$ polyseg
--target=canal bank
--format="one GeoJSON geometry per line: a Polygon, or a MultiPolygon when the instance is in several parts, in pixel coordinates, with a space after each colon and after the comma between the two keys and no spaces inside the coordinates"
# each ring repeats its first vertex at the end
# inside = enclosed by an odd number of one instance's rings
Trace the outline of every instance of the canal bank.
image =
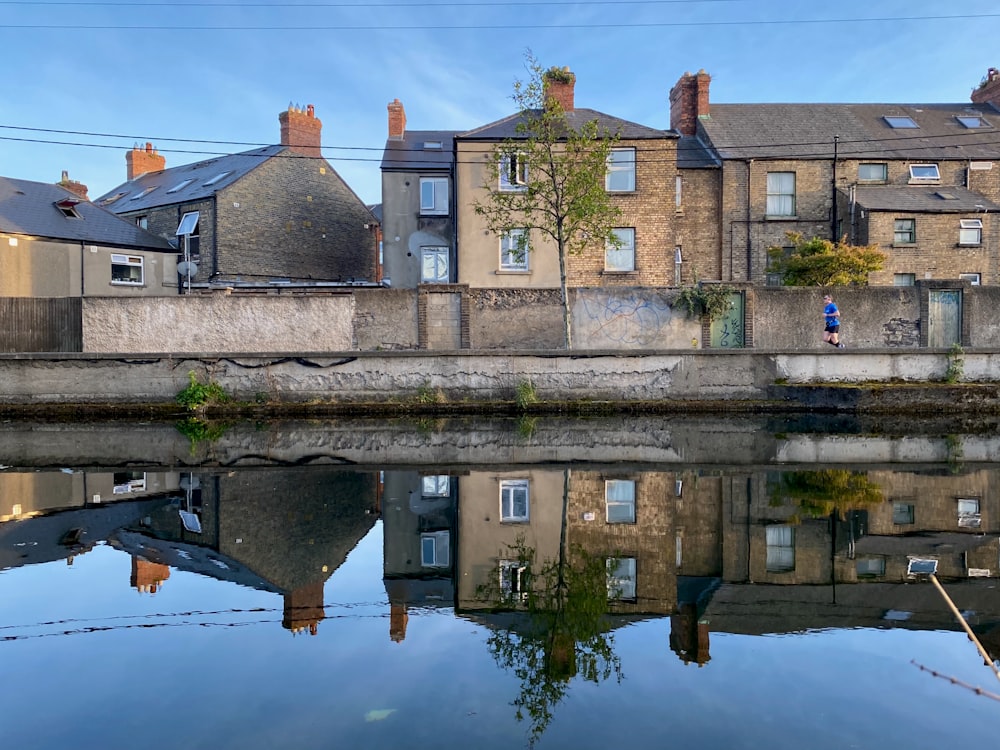
{"type": "Polygon", "coordinates": [[[819,411],[850,413],[948,413],[991,414],[1000,412],[1000,350],[839,350],[802,352],[743,350],[660,351],[512,352],[427,351],[314,353],[160,355],[156,354],[0,354],[0,411],[8,415],[25,414],[128,416],[169,416],[185,411],[177,402],[178,394],[194,385],[198,392],[190,405],[207,414],[256,415],[530,413],[780,412],[819,411]]]}

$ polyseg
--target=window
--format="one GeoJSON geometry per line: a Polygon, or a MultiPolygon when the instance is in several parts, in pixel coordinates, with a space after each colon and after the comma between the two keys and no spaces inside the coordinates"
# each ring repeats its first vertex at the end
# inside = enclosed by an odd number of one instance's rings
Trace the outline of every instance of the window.
{"type": "Polygon", "coordinates": [[[448,257],[449,253],[447,247],[421,247],[421,282],[428,283],[447,283],[449,279],[448,257]]]}
{"type": "Polygon", "coordinates": [[[912,118],[908,116],[885,116],[884,119],[889,126],[894,129],[917,128],[919,127],[912,118]]]}
{"type": "Polygon", "coordinates": [[[148,230],[148,216],[144,215],[134,217],[134,221],[136,226],[144,230],[148,230]]]}
{"type": "Polygon", "coordinates": [[[605,480],[606,516],[607,523],[635,523],[636,519],[635,504],[635,480],[605,480]]]}
{"type": "Polygon", "coordinates": [[[980,245],[982,240],[982,234],[983,224],[980,219],[960,219],[960,226],[959,245],[980,245]]]}
{"type": "Polygon", "coordinates": [[[962,280],[970,282],[971,285],[977,286],[981,284],[981,273],[960,273],[958,277],[962,280]]]}
{"type": "Polygon", "coordinates": [[[682,531],[677,531],[675,537],[675,567],[679,568],[682,566],[683,554],[683,535],[682,531]]]}
{"type": "Polygon", "coordinates": [[[682,177],[678,175],[675,179],[675,206],[677,210],[681,210],[683,205],[682,194],[682,189],[683,185],[682,181],[682,177]]]}
{"type": "Polygon", "coordinates": [[[910,558],[908,564],[908,575],[928,574],[932,574],[936,573],[938,561],[937,559],[914,558],[910,558]]]}
{"type": "Polygon", "coordinates": [[[450,566],[450,533],[446,530],[421,534],[421,566],[438,568],[450,566]]]}
{"type": "Polygon", "coordinates": [[[115,472],[113,475],[113,494],[124,494],[145,491],[146,487],[146,476],[144,472],[115,472]]]}
{"type": "Polygon", "coordinates": [[[76,208],[80,201],[71,199],[62,199],[54,204],[61,214],[67,218],[71,218],[80,219],[81,217],[76,208]]]}
{"type": "Polygon", "coordinates": [[[500,504],[501,522],[527,522],[529,518],[529,483],[527,479],[519,480],[500,480],[500,504]]]}
{"type": "Polygon", "coordinates": [[[195,181],[193,178],[181,181],[166,191],[169,195],[170,194],[178,192],[188,186],[195,181]]]}
{"type": "Polygon", "coordinates": [[[609,242],[606,246],[605,270],[611,272],[630,272],[635,270],[635,228],[617,228],[612,230],[618,241],[618,247],[609,242]]]}
{"type": "Polygon", "coordinates": [[[422,483],[422,497],[426,498],[431,497],[450,497],[450,475],[433,475],[421,477],[422,483]]]}
{"type": "Polygon", "coordinates": [[[766,572],[788,572],[795,569],[795,555],[794,544],[795,530],[792,526],[784,525],[771,525],[766,527],[766,572]]]}
{"type": "Polygon", "coordinates": [[[858,167],[858,180],[861,182],[886,182],[888,178],[887,168],[887,164],[883,163],[861,163],[858,167]]]}
{"type": "Polygon", "coordinates": [[[529,575],[527,566],[520,561],[501,560],[499,565],[500,579],[500,589],[504,599],[508,601],[525,601],[528,596],[529,575]]]}
{"type": "Polygon", "coordinates": [[[962,528],[979,528],[981,524],[980,507],[980,502],[978,498],[958,498],[957,503],[958,526],[962,528]]]}
{"type": "MultiPolygon", "coordinates": [[[[178,511],[184,529],[193,533],[202,533],[201,520],[197,514],[193,512],[182,509],[178,511]]],[[[216,560],[211,561],[221,568],[226,568],[223,562],[216,560]]]]}
{"type": "Polygon", "coordinates": [[[895,273],[893,279],[893,286],[914,286],[916,277],[914,273],[895,273]]]}
{"type": "Polygon", "coordinates": [[[894,222],[894,244],[916,244],[915,227],[915,219],[911,218],[905,219],[896,219],[894,222]]]}
{"type": "Polygon", "coordinates": [[[768,172],[767,180],[766,216],[794,216],[796,212],[795,201],[795,182],[796,176],[794,172],[768,172]]]}
{"type": "Polygon", "coordinates": [[[216,175],[204,183],[203,182],[203,186],[211,186],[217,184],[228,176],[234,172],[232,171],[226,171],[216,175]]]}
{"type": "Polygon", "coordinates": [[[910,182],[936,181],[940,179],[939,169],[937,164],[915,164],[909,166],[910,182]]]}
{"type": "Polygon", "coordinates": [[[610,151],[607,159],[606,190],[610,192],[631,192],[635,190],[635,148],[615,148],[610,151]]]}
{"type": "Polygon", "coordinates": [[[449,213],[448,187],[448,178],[420,178],[420,213],[425,214],[445,215],[449,213]]]}
{"type": "Polygon", "coordinates": [[[856,572],[859,577],[865,577],[884,576],[885,572],[885,558],[870,558],[868,559],[858,559],[856,562],[856,572]]]}
{"type": "Polygon", "coordinates": [[[111,254],[111,284],[139,286],[144,284],[143,258],[139,256],[134,256],[111,254]]]}
{"type": "Polygon", "coordinates": [[[425,141],[423,144],[423,150],[442,150],[443,146],[443,141],[425,141]]]}
{"type": "Polygon", "coordinates": [[[957,121],[966,128],[975,129],[987,127],[991,127],[989,123],[983,117],[976,115],[969,115],[965,116],[956,116],[957,121]]]}
{"type": "Polygon", "coordinates": [[[183,238],[186,259],[197,260],[200,255],[200,211],[184,212],[177,228],[175,235],[183,238]]]}
{"type": "Polygon", "coordinates": [[[500,271],[528,271],[529,236],[528,229],[515,229],[501,236],[500,243],[500,271]]]}
{"type": "Polygon", "coordinates": [[[528,181],[528,167],[525,156],[519,153],[511,153],[501,157],[499,173],[500,191],[517,191],[526,189],[528,181]]]}
{"type": "Polygon", "coordinates": [[[636,601],[636,558],[608,558],[606,562],[607,574],[607,591],[609,600],[636,601]]]}
{"type": "Polygon", "coordinates": [[[898,525],[911,525],[915,523],[915,510],[912,504],[900,502],[893,502],[892,523],[898,525]]]}
{"type": "Polygon", "coordinates": [[[157,189],[158,186],[150,186],[141,191],[133,196],[128,200],[132,201],[136,201],[141,199],[152,192],[157,189]]]}

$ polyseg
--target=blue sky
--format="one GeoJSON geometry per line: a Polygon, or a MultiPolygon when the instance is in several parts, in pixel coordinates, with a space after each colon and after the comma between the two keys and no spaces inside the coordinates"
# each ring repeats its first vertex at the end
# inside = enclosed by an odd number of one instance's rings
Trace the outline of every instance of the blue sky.
{"type": "Polygon", "coordinates": [[[137,0],[0,0],[0,28],[4,33],[4,81],[0,89],[0,176],[56,183],[63,171],[89,186],[92,199],[125,180],[125,153],[135,142],[153,141],[171,167],[279,141],[278,113],[292,104],[314,104],[323,125],[324,155],[366,203],[380,202],[379,161],[387,130],[386,104],[397,97],[404,103],[409,129],[469,129],[511,113],[512,81],[525,77],[524,52],[529,48],[542,65],[569,66],[577,75],[576,104],[654,127],[669,128],[668,91],[682,73],[703,68],[712,75],[711,98],[717,102],[964,102],[990,66],[1000,67],[1000,11],[995,0],[846,0],[830,5],[801,0],[673,0],[554,2],[461,0],[455,2],[299,0],[295,2],[184,0],[174,3],[137,0]],[[82,133],[39,132],[35,128],[82,133]]]}

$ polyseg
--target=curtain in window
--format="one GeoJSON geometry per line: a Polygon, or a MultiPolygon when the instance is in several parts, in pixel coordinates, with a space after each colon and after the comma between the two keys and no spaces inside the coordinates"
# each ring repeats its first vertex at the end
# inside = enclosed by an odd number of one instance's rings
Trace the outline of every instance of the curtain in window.
{"type": "Polygon", "coordinates": [[[766,214],[770,216],[795,216],[795,174],[791,172],[773,172],[767,174],[767,199],[766,214]]]}

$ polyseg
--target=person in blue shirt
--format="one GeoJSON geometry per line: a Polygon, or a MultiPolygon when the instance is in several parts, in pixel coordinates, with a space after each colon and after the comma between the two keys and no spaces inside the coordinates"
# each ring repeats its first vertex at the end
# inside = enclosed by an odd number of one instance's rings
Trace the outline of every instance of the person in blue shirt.
{"type": "Polygon", "coordinates": [[[823,339],[825,343],[828,343],[837,348],[844,348],[844,346],[839,340],[840,312],[830,293],[823,296],[824,308],[825,329],[823,339]]]}

